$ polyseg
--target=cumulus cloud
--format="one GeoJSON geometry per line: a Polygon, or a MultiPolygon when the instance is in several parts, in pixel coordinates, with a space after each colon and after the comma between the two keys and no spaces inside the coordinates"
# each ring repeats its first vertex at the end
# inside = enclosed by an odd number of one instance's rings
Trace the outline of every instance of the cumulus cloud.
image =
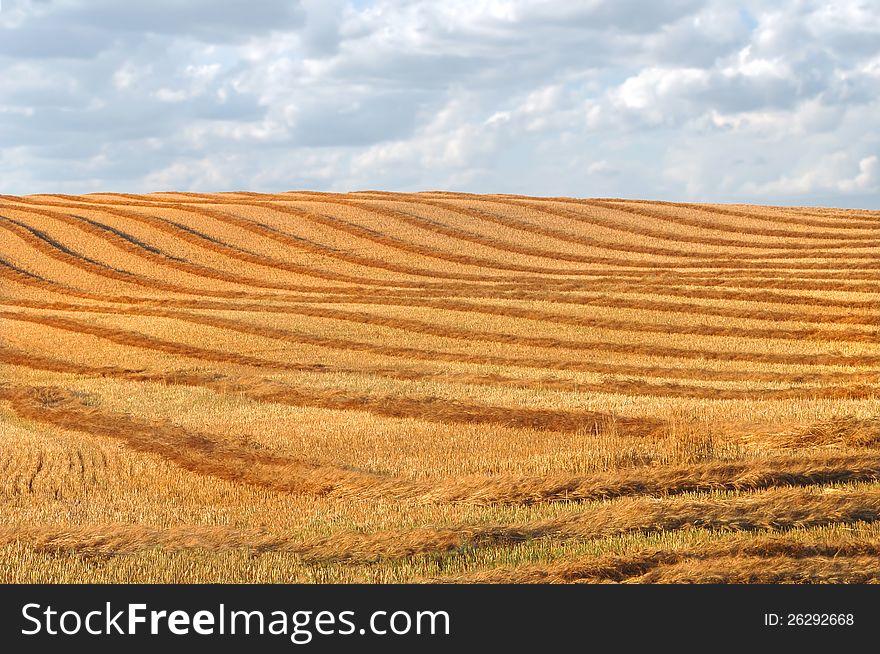
{"type": "Polygon", "coordinates": [[[860,159],[855,166],[846,152],[839,152],[823,160],[811,165],[805,170],[793,176],[784,176],[776,180],[761,184],[748,183],[749,189],[762,196],[777,194],[793,195],[798,194],[811,194],[828,192],[855,193],[877,192],[880,188],[880,167],[877,156],[874,155],[860,159]],[[851,173],[855,167],[855,174],[851,173]]]}
{"type": "Polygon", "coordinates": [[[780,203],[880,206],[880,8],[862,1],[746,0],[739,4],[715,0],[588,0],[576,3],[543,0],[205,0],[4,0],[0,18],[0,165],[4,193],[168,190],[428,189],[780,203]]]}

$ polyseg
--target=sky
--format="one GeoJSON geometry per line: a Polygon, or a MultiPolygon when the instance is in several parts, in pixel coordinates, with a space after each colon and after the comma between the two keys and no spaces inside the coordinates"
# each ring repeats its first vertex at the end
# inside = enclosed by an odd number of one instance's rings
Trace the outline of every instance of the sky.
{"type": "Polygon", "coordinates": [[[2,0],[0,27],[0,192],[9,194],[167,191],[428,190],[849,207],[880,209],[880,1],[722,0],[2,0]]]}

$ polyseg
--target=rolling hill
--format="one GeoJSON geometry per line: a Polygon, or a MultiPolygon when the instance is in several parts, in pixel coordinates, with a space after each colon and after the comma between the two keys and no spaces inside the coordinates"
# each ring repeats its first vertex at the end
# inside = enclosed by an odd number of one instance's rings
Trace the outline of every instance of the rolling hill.
{"type": "Polygon", "coordinates": [[[880,211],[487,195],[363,191],[356,193],[185,193],[0,196],[0,582],[438,582],[859,582],[880,580],[880,211]]]}

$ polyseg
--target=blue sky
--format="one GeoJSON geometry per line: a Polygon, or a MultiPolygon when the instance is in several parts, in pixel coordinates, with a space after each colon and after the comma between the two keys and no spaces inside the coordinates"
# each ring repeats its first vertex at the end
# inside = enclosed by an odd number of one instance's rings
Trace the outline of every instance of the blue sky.
{"type": "Polygon", "coordinates": [[[0,191],[7,193],[186,190],[353,190],[371,188],[406,191],[436,189],[487,192],[880,208],[880,3],[870,2],[668,0],[664,1],[420,0],[3,0],[0,25],[0,191]]]}

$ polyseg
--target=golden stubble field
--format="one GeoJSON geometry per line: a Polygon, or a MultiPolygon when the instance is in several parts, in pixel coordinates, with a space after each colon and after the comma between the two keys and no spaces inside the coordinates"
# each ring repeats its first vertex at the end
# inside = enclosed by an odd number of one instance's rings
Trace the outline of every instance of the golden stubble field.
{"type": "Polygon", "coordinates": [[[372,191],[339,195],[307,192],[0,197],[0,582],[860,582],[880,580],[880,338],[880,212],[442,193],[398,194],[372,191]]]}

